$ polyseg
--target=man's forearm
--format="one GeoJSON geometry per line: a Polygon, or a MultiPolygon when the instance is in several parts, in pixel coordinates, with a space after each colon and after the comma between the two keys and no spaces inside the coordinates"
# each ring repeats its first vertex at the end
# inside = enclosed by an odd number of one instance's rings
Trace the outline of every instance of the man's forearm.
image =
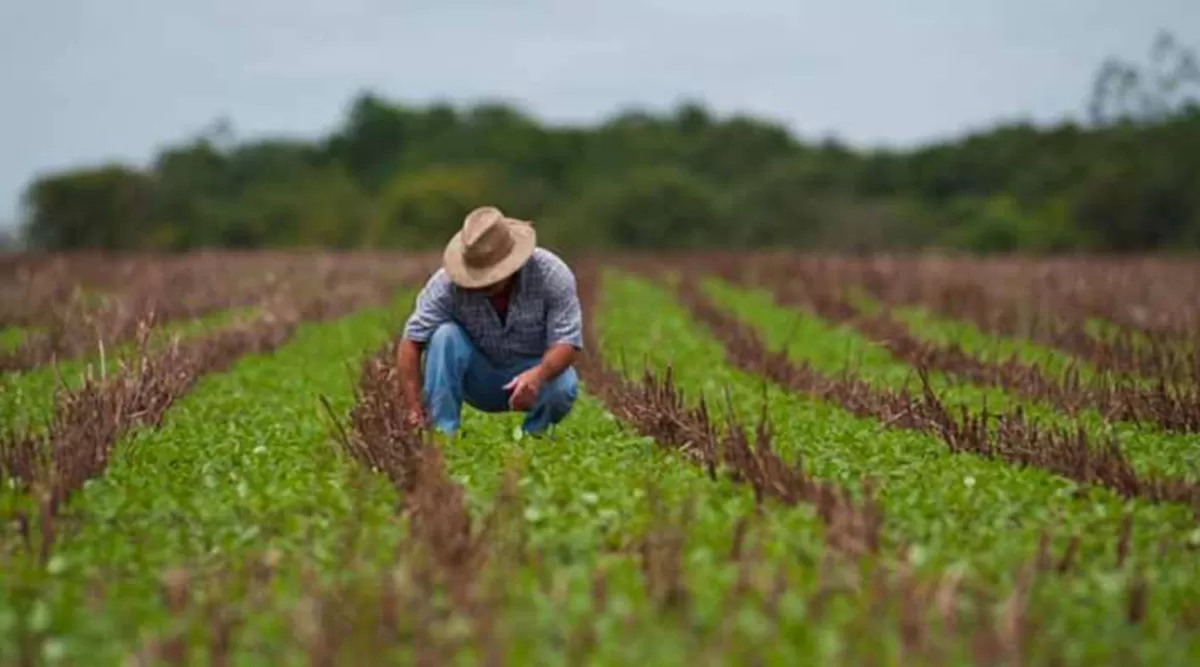
{"type": "Polygon", "coordinates": [[[421,406],[421,390],[420,361],[421,349],[418,344],[405,338],[400,341],[396,350],[397,364],[400,386],[406,408],[417,408],[421,406]]]}
{"type": "Polygon", "coordinates": [[[565,344],[555,344],[547,349],[539,366],[542,381],[547,382],[555,378],[573,364],[577,355],[577,351],[573,346],[565,344]]]}

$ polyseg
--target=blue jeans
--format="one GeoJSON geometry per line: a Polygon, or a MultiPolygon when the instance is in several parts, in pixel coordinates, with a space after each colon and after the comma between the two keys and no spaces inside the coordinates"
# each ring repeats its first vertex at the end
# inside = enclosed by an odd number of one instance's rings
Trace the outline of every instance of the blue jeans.
{"type": "MultiPolygon", "coordinates": [[[[508,403],[509,395],[503,388],[515,376],[539,363],[540,357],[525,358],[506,368],[497,368],[477,350],[461,327],[453,323],[444,323],[436,329],[427,344],[424,357],[424,401],[434,429],[445,434],[454,434],[459,429],[462,400],[484,412],[502,412],[510,410],[508,403]]],[[[574,368],[568,368],[554,379],[544,383],[532,408],[526,414],[522,430],[530,434],[539,434],[563,419],[571,409],[577,394],[577,376],[574,368]]]]}

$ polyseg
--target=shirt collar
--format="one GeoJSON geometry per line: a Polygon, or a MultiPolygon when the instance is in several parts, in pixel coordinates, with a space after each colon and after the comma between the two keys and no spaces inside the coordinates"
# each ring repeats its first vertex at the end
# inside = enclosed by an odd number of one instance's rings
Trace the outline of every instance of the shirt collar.
{"type": "MultiPolygon", "coordinates": [[[[515,280],[512,291],[509,296],[509,300],[510,304],[516,300],[518,296],[522,292],[527,280],[526,276],[529,263],[527,262],[514,273],[515,280]]],[[[475,297],[485,300],[488,298],[485,295],[472,293],[460,288],[456,285],[452,285],[461,295],[475,297]]]]}

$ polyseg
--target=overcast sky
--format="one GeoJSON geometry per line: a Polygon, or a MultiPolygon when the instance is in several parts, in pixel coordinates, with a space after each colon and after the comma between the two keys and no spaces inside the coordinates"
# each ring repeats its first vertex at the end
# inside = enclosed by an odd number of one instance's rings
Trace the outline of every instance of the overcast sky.
{"type": "Polygon", "coordinates": [[[752,112],[784,122],[799,135],[816,139],[832,134],[856,144],[909,145],[1020,117],[1044,122],[1082,114],[1092,76],[1109,54],[1144,62],[1157,29],[1169,28],[1189,46],[1200,47],[1200,0],[734,0],[607,0],[586,6],[574,0],[335,0],[199,0],[3,0],[0,4],[0,221],[15,219],[18,196],[35,173],[113,159],[142,164],[163,144],[186,139],[221,115],[230,119],[239,138],[265,133],[314,136],[336,125],[354,94],[368,88],[401,101],[508,99],[552,121],[594,121],[631,106],[663,110],[683,98],[701,99],[719,113],[752,112]]]}

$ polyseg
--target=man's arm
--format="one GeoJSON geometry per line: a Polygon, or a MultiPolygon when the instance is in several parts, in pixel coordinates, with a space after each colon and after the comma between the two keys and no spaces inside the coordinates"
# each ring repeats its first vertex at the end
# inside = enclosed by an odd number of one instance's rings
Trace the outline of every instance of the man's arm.
{"type": "Polygon", "coordinates": [[[573,274],[567,266],[563,264],[554,288],[550,294],[547,305],[547,349],[539,366],[542,381],[551,381],[573,364],[583,346],[581,307],[577,292],[576,282],[573,274]]]}
{"type": "Polygon", "coordinates": [[[406,411],[406,420],[412,425],[423,423],[422,392],[420,361],[422,350],[429,339],[439,326],[451,319],[452,307],[452,295],[448,279],[440,269],[427,282],[417,297],[414,310],[406,323],[402,337],[395,350],[400,394],[406,411]]]}
{"type": "Polygon", "coordinates": [[[406,412],[406,418],[414,414],[423,415],[423,409],[421,396],[422,388],[420,373],[420,359],[423,345],[404,336],[396,347],[396,362],[398,370],[402,402],[406,412]]]}
{"type": "Polygon", "coordinates": [[[572,345],[564,343],[556,343],[549,346],[544,354],[540,363],[537,367],[541,382],[551,381],[568,368],[573,365],[578,355],[578,350],[572,345]]]}

